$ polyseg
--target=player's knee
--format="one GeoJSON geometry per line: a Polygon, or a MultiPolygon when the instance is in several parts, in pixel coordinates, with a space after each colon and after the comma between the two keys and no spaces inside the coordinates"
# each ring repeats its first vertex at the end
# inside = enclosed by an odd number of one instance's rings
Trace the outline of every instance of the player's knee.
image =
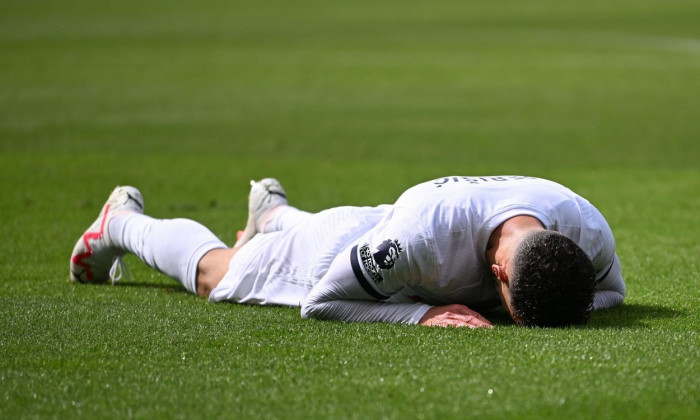
{"type": "Polygon", "coordinates": [[[198,295],[208,297],[211,291],[221,282],[229,267],[231,260],[237,251],[237,249],[228,249],[222,248],[220,249],[214,249],[205,254],[198,262],[196,280],[196,290],[198,295]]]}

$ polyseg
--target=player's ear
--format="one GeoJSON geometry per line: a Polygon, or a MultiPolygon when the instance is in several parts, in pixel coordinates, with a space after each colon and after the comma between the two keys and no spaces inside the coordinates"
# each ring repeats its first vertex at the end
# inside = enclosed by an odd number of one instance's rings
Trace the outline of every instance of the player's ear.
{"type": "Polygon", "coordinates": [[[494,263],[491,267],[492,271],[498,280],[503,283],[508,283],[508,276],[504,268],[499,265],[495,264],[494,263]]]}

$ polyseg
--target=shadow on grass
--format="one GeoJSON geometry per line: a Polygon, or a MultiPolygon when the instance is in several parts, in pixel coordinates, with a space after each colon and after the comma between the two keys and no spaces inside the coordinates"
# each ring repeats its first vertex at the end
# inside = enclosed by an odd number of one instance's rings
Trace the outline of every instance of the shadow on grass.
{"type": "Polygon", "coordinates": [[[160,283],[130,282],[128,281],[118,281],[118,286],[130,287],[139,288],[146,288],[159,289],[171,293],[179,293],[190,294],[185,288],[180,285],[175,283],[172,284],[160,283]]]}
{"type": "Polygon", "coordinates": [[[587,327],[592,328],[604,329],[609,328],[649,328],[655,320],[675,318],[683,317],[686,313],[682,311],[663,306],[638,304],[624,304],[618,307],[593,312],[587,327]]]}
{"type": "MultiPolygon", "coordinates": [[[[576,328],[586,329],[588,328],[599,329],[641,329],[650,328],[654,321],[661,319],[681,318],[687,314],[683,311],[662,306],[638,304],[624,304],[619,307],[596,311],[592,313],[590,321],[585,325],[576,328]]],[[[486,318],[495,325],[500,326],[504,326],[515,325],[503,308],[499,308],[485,314],[486,318]]]]}
{"type": "MultiPolygon", "coordinates": [[[[579,328],[610,329],[641,329],[650,328],[652,323],[656,320],[663,319],[680,318],[687,314],[683,311],[659,305],[631,304],[624,304],[616,308],[594,311],[588,324],[579,328]]],[[[136,282],[120,281],[119,286],[159,289],[169,293],[179,293],[190,294],[185,288],[178,284],[136,282]]],[[[493,325],[502,326],[515,325],[508,314],[502,307],[490,310],[484,310],[484,314],[493,325]]]]}

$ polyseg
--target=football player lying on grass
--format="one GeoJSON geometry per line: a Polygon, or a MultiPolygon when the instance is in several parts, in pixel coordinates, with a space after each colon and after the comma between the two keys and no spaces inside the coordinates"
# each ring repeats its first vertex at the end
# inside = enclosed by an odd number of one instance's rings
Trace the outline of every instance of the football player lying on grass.
{"type": "Polygon", "coordinates": [[[367,322],[387,322],[460,327],[491,327],[491,323],[477,311],[502,305],[517,324],[527,326],[561,326],[586,324],[592,310],[617,306],[624,300],[625,288],[611,230],[601,213],[588,201],[556,182],[524,176],[448,176],[417,185],[404,192],[394,204],[371,207],[338,207],[312,214],[288,205],[285,191],[277,180],[270,178],[251,183],[248,223],[233,247],[229,247],[204,226],[189,219],[155,219],[144,214],[144,199],[136,187],[116,187],[98,217],[76,243],[70,261],[71,279],[84,283],[101,283],[120,278],[121,256],[132,252],[147,264],[181,283],[189,292],[208,297],[209,301],[300,306],[302,317],[367,322]]]}

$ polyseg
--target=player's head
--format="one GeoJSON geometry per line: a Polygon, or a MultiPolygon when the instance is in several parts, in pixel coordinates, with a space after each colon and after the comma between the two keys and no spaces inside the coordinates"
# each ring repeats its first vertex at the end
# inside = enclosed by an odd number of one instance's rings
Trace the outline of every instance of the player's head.
{"type": "Polygon", "coordinates": [[[595,288],[595,272],[591,261],[580,247],[572,240],[557,232],[544,230],[528,234],[517,247],[514,255],[509,287],[511,310],[514,318],[520,325],[549,327],[585,324],[589,319],[595,288]]]}

